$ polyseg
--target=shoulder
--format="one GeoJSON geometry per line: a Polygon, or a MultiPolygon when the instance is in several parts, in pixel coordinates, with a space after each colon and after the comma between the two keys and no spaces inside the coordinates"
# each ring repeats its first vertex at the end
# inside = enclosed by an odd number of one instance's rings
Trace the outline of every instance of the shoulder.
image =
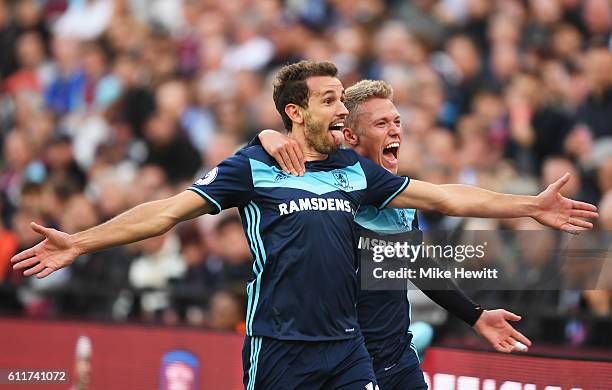
{"type": "Polygon", "coordinates": [[[337,161],[347,163],[347,165],[352,165],[361,159],[361,158],[354,150],[350,149],[340,149],[338,150],[332,154],[332,158],[337,161]]]}
{"type": "Polygon", "coordinates": [[[247,161],[251,160],[255,160],[259,161],[268,165],[275,165],[275,162],[271,156],[264,150],[262,146],[258,145],[253,145],[255,146],[250,146],[240,149],[234,156],[240,159],[247,161]]]}

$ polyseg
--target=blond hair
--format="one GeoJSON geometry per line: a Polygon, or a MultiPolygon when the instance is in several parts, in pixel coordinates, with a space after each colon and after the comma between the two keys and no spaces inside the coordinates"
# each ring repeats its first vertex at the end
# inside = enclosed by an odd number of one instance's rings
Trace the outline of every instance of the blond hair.
{"type": "Polygon", "coordinates": [[[357,120],[360,113],[359,111],[360,105],[371,99],[377,98],[393,100],[393,89],[389,84],[381,80],[362,80],[353,85],[345,90],[345,101],[344,103],[349,112],[346,121],[347,126],[358,132],[357,120]]]}

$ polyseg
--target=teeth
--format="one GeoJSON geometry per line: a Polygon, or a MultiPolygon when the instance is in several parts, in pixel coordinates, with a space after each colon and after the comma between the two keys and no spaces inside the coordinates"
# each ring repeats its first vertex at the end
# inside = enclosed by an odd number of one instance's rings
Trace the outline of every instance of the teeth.
{"type": "Polygon", "coordinates": [[[400,146],[401,145],[397,142],[393,142],[395,143],[392,143],[386,146],[385,149],[394,148],[399,148],[400,146]]]}

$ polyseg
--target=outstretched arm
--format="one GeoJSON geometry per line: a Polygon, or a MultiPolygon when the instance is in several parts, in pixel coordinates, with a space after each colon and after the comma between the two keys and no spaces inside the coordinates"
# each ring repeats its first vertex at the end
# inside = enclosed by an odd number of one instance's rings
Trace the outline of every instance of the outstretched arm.
{"type": "Polygon", "coordinates": [[[438,185],[416,180],[411,180],[409,185],[389,203],[389,207],[400,208],[413,208],[429,211],[437,211],[443,214],[457,216],[496,218],[532,217],[543,225],[573,233],[594,227],[591,223],[580,218],[598,218],[597,209],[594,205],[565,198],[559,192],[569,179],[569,174],[566,174],[537,196],[514,195],[498,193],[471,186],[455,184],[438,185]]]}
{"type": "MultiPolygon", "coordinates": [[[[438,289],[432,290],[423,289],[422,291],[437,304],[446,310],[462,320],[470,326],[494,348],[498,351],[508,353],[514,351],[526,352],[531,345],[531,341],[522,334],[513,328],[509,321],[519,321],[520,317],[512,313],[502,309],[492,310],[484,310],[470,299],[451,279],[444,279],[435,282],[439,283],[438,289]]],[[[412,281],[418,286],[418,278],[412,281]]],[[[428,287],[431,288],[431,283],[428,283],[428,287]]]]}
{"type": "Polygon", "coordinates": [[[45,239],[37,245],[14,256],[11,260],[14,270],[25,269],[24,275],[28,276],[36,274],[37,278],[42,278],[72,263],[80,254],[92,252],[138,241],[165,233],[180,221],[190,219],[213,211],[214,207],[204,199],[191,191],[185,191],[175,196],[162,200],[145,203],[135,207],[102,224],[72,235],[53,229],[41,226],[33,222],[31,226],[33,230],[42,235],[45,239]]]}

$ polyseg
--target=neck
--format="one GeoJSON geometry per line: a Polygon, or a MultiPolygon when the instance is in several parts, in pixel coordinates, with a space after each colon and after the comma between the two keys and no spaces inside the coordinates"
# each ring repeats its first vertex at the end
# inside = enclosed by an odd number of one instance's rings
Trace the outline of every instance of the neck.
{"type": "Polygon", "coordinates": [[[327,159],[328,155],[326,154],[320,153],[315,150],[308,142],[305,137],[305,130],[303,126],[297,126],[294,124],[292,131],[287,135],[291,138],[297,141],[301,149],[304,156],[305,161],[315,161],[327,159]]]}

